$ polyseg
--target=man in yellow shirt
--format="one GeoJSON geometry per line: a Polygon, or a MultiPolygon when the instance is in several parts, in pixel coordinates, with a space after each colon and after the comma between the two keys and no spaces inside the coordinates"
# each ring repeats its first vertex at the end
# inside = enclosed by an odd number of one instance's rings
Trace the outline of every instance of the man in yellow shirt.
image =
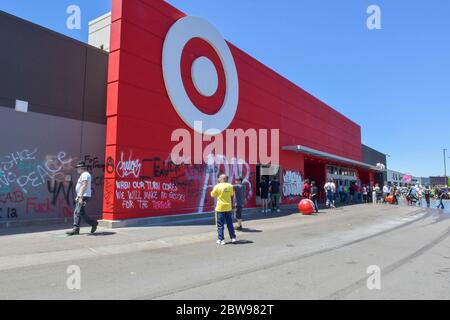
{"type": "Polygon", "coordinates": [[[216,198],[217,202],[215,211],[217,216],[218,238],[217,244],[221,245],[225,245],[224,228],[226,222],[231,239],[231,243],[236,243],[236,236],[234,227],[233,222],[233,217],[232,198],[234,195],[234,190],[233,186],[228,181],[228,177],[225,175],[221,175],[219,178],[219,183],[216,185],[211,193],[211,197],[216,198]]]}

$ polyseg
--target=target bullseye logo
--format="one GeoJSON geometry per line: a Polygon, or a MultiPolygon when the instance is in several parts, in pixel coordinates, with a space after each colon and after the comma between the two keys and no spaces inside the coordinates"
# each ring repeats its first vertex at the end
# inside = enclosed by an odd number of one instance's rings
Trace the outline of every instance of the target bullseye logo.
{"type": "Polygon", "coordinates": [[[211,60],[205,57],[200,57],[195,60],[192,67],[192,79],[195,86],[198,92],[204,96],[209,97],[213,96],[217,91],[219,83],[219,80],[217,72],[213,63],[211,60]]]}
{"type": "MultiPolygon", "coordinates": [[[[217,30],[205,20],[197,17],[186,17],[177,21],[171,28],[166,37],[163,48],[162,66],[165,85],[172,104],[179,115],[189,127],[203,134],[217,134],[228,128],[236,115],[239,98],[239,86],[236,66],[230,50],[226,42],[217,30]],[[219,111],[212,115],[204,113],[193,103],[187,92],[183,82],[181,64],[184,49],[187,43],[196,38],[201,39],[209,44],[215,51],[220,59],[225,74],[226,90],[223,103],[219,111]],[[202,123],[201,129],[194,125],[197,121],[202,123]]],[[[204,97],[212,97],[218,91],[220,79],[215,64],[207,57],[203,56],[196,59],[192,64],[191,73],[192,82],[200,95],[204,97]]]]}

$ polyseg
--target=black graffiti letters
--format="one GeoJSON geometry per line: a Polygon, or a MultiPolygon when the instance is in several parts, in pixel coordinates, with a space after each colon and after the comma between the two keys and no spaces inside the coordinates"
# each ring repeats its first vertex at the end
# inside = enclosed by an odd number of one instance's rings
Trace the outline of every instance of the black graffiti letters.
{"type": "Polygon", "coordinates": [[[17,219],[18,217],[17,209],[13,208],[0,208],[0,219],[17,219]]]}
{"type": "Polygon", "coordinates": [[[71,181],[67,183],[67,189],[64,182],[51,181],[47,181],[47,185],[49,193],[52,194],[52,205],[56,205],[58,198],[59,197],[61,193],[67,205],[70,205],[70,200],[74,200],[74,189],[73,182],[71,181]]]}

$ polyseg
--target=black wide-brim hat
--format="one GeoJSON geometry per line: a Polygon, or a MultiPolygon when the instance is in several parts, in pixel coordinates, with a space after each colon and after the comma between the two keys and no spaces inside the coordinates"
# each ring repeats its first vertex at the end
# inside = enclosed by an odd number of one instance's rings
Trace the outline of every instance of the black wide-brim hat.
{"type": "Polygon", "coordinates": [[[85,162],[84,161],[80,161],[80,163],[79,161],[75,168],[77,169],[80,168],[87,168],[87,166],[85,162]]]}

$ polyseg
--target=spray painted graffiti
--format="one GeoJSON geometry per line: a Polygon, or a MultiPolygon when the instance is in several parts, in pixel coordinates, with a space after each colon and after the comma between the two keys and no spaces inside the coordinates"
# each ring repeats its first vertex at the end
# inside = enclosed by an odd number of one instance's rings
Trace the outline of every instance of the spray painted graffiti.
{"type": "Polygon", "coordinates": [[[207,168],[202,189],[201,190],[201,195],[199,203],[199,213],[204,213],[205,203],[207,203],[208,193],[217,183],[218,176],[222,173],[228,176],[231,183],[232,183],[238,178],[242,178],[247,191],[246,198],[248,200],[252,199],[253,193],[252,184],[250,180],[251,171],[250,169],[250,165],[241,159],[234,158],[233,157],[229,163],[226,156],[220,155],[215,156],[211,154],[208,158],[207,168]]]}
{"type": "Polygon", "coordinates": [[[302,177],[300,173],[296,171],[285,171],[283,177],[283,195],[286,197],[296,197],[302,195],[303,181],[302,177]]]}
{"type": "Polygon", "coordinates": [[[38,152],[37,148],[32,151],[26,149],[19,152],[15,152],[1,158],[0,163],[0,187],[4,190],[10,190],[14,187],[18,187],[25,195],[31,189],[39,187],[45,184],[47,180],[61,180],[65,179],[64,170],[68,169],[73,162],[73,158],[68,158],[66,152],[59,152],[56,156],[48,155],[45,161],[35,166],[26,163],[27,161],[36,159],[34,155],[38,152]],[[28,170],[29,170],[24,175],[24,170],[28,170]]]}
{"type": "MultiPolygon", "coordinates": [[[[74,165],[77,160],[64,151],[42,154],[38,148],[28,148],[0,157],[0,215],[3,220],[14,219],[21,219],[71,217],[73,213],[74,201],[74,180],[77,174],[74,165]]],[[[100,198],[102,194],[105,165],[101,163],[98,156],[87,155],[81,158],[87,164],[92,176],[92,185],[93,197],[96,193],[100,198]]]]}
{"type": "Polygon", "coordinates": [[[75,198],[73,182],[71,180],[67,183],[55,181],[47,181],[47,185],[48,191],[52,196],[52,202],[51,200],[52,205],[55,205],[60,195],[62,195],[67,205],[70,205],[70,201],[74,199],[75,198]]]}
{"type": "Polygon", "coordinates": [[[23,192],[19,191],[14,191],[16,192],[12,192],[4,194],[0,194],[0,204],[3,205],[10,204],[14,204],[21,203],[25,201],[25,198],[23,192]]]}
{"type": "Polygon", "coordinates": [[[0,208],[0,220],[3,219],[18,219],[19,217],[18,213],[16,208],[0,208]]]}
{"type": "Polygon", "coordinates": [[[131,152],[127,160],[124,159],[124,154],[122,151],[121,156],[121,158],[117,165],[117,173],[120,178],[126,178],[132,176],[135,178],[139,178],[142,165],[140,161],[140,160],[135,159],[134,161],[132,158],[132,154],[131,152]]]}
{"type": "Polygon", "coordinates": [[[169,182],[163,183],[156,181],[150,181],[146,180],[144,181],[135,181],[131,182],[127,181],[116,181],[116,198],[121,204],[122,208],[127,209],[153,209],[157,210],[162,209],[172,209],[174,202],[183,203],[186,201],[186,194],[178,192],[179,191],[176,185],[169,182]]]}
{"type": "Polygon", "coordinates": [[[185,210],[201,212],[213,210],[214,200],[208,194],[217,183],[219,174],[223,173],[228,175],[232,183],[241,176],[246,187],[246,199],[250,202],[254,196],[253,186],[255,174],[251,172],[251,166],[244,161],[234,158],[228,161],[224,155],[210,156],[208,163],[195,165],[182,162],[175,164],[170,156],[165,159],[158,157],[140,159],[132,157],[133,152],[126,153],[122,152],[120,161],[114,166],[115,160],[111,157],[107,157],[106,172],[110,173],[115,167],[117,176],[123,179],[114,182],[106,181],[104,205],[110,213],[114,210],[139,212],[167,210],[174,212],[178,210],[185,210]]]}

